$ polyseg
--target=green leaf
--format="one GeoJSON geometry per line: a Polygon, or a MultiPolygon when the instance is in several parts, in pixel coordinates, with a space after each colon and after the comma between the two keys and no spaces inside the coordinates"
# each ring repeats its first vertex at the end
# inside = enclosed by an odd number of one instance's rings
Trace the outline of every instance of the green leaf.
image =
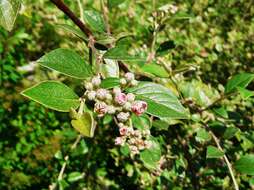
{"type": "Polygon", "coordinates": [[[85,175],[79,172],[70,172],[72,173],[68,174],[68,181],[70,182],[74,182],[79,180],[83,178],[84,176],[85,175]]]}
{"type": "Polygon", "coordinates": [[[228,139],[229,139],[235,136],[235,134],[239,131],[240,131],[238,128],[234,127],[227,127],[223,135],[223,138],[228,139]]]}
{"type": "Polygon", "coordinates": [[[167,41],[166,41],[160,44],[159,48],[156,50],[156,56],[162,56],[167,54],[167,52],[168,54],[170,50],[175,48],[176,46],[174,42],[175,41],[169,40],[167,41]]]}
{"type": "Polygon", "coordinates": [[[150,120],[148,116],[144,114],[145,115],[139,116],[137,116],[134,114],[133,113],[131,117],[132,123],[133,124],[135,128],[143,130],[145,129],[149,129],[151,124],[150,125],[150,120]]]}
{"type": "Polygon", "coordinates": [[[21,94],[45,106],[46,107],[59,111],[64,112],[69,112],[71,108],[75,109],[79,106],[80,102],[79,101],[79,97],[73,92],[74,91],[64,84],[57,81],[45,81],[23,91],[21,94]]]}
{"type": "Polygon", "coordinates": [[[254,96],[254,92],[252,91],[250,91],[246,89],[241,87],[237,87],[237,89],[239,92],[242,98],[242,99],[246,100],[251,97],[254,96]]]}
{"type": "MultiPolygon", "coordinates": [[[[95,124],[94,119],[91,113],[89,112],[85,112],[82,114],[77,113],[75,117],[71,122],[72,125],[78,132],[87,137],[92,137],[94,136],[95,124]]],[[[71,111],[74,112],[74,110],[71,111]]]]}
{"type": "Polygon", "coordinates": [[[225,108],[223,107],[219,107],[221,108],[216,108],[212,110],[218,115],[224,118],[228,118],[228,114],[225,108]]]}
{"type": "Polygon", "coordinates": [[[245,155],[240,158],[240,159],[236,161],[234,167],[235,165],[235,169],[244,174],[253,175],[254,175],[254,154],[248,154],[250,155],[245,155]]]}
{"type": "Polygon", "coordinates": [[[119,76],[119,66],[116,60],[106,59],[104,59],[105,63],[106,64],[102,64],[101,67],[102,67],[101,70],[102,75],[106,78],[111,77],[113,77],[118,78],[119,76]]]}
{"type": "Polygon", "coordinates": [[[163,67],[156,64],[150,63],[151,64],[146,64],[141,68],[143,72],[146,72],[154,75],[160,77],[169,77],[169,75],[165,69],[163,67]]]}
{"type": "Polygon", "coordinates": [[[126,91],[134,93],[137,97],[137,99],[142,100],[147,102],[148,106],[147,113],[158,117],[165,118],[165,117],[173,119],[187,119],[188,115],[186,111],[177,98],[171,91],[171,90],[161,85],[150,82],[140,82],[137,86],[129,89],[126,91]]]}
{"type": "Polygon", "coordinates": [[[122,4],[125,0],[108,0],[108,4],[110,9],[111,9],[118,6],[118,5],[122,4]]]}
{"type": "Polygon", "coordinates": [[[130,55],[127,51],[125,47],[126,46],[117,46],[117,47],[110,49],[102,56],[107,59],[108,59],[124,61],[133,62],[141,61],[145,61],[147,59],[144,57],[142,57],[134,55],[130,55]]]}
{"type": "Polygon", "coordinates": [[[64,190],[70,185],[63,179],[62,179],[58,181],[59,189],[60,190],[64,190]]]}
{"type": "Polygon", "coordinates": [[[169,127],[169,124],[167,122],[160,120],[156,120],[152,122],[153,127],[157,128],[155,129],[158,130],[163,130],[167,131],[169,127]]]}
{"type": "Polygon", "coordinates": [[[240,73],[242,74],[238,74],[234,76],[230,79],[226,85],[225,89],[225,93],[229,93],[234,91],[238,87],[239,87],[245,88],[254,78],[254,74],[248,73],[240,73]]]}
{"type": "Polygon", "coordinates": [[[119,78],[107,78],[103,80],[102,81],[102,82],[100,86],[103,88],[108,89],[112,88],[116,86],[119,86],[120,85],[120,81],[119,78]]]}
{"type": "Polygon", "coordinates": [[[221,151],[217,148],[213,146],[208,146],[207,149],[206,157],[209,158],[219,158],[223,156],[224,154],[225,153],[221,151]]]}
{"type": "Polygon", "coordinates": [[[209,141],[211,138],[210,134],[203,128],[200,128],[197,132],[197,134],[195,138],[197,141],[202,141],[200,142],[205,141],[209,141]]]}
{"type": "Polygon", "coordinates": [[[102,16],[100,13],[94,10],[85,10],[84,13],[84,20],[85,22],[89,27],[92,30],[96,32],[104,33],[106,30],[106,29],[103,17],[102,16]]]}
{"type": "Polygon", "coordinates": [[[77,29],[73,26],[65,24],[58,24],[55,26],[57,26],[65,30],[66,31],[70,32],[75,35],[81,39],[85,41],[88,41],[88,38],[87,37],[81,30],[77,29]]]}
{"type": "Polygon", "coordinates": [[[0,25],[4,27],[6,30],[11,31],[13,27],[21,5],[21,1],[19,0],[1,0],[0,3],[0,25]]]}
{"type": "Polygon", "coordinates": [[[72,51],[73,50],[59,48],[59,49],[54,50],[46,54],[38,60],[38,63],[43,66],[47,68],[52,69],[69,76],[72,77],[80,79],[85,79],[90,76],[92,75],[92,70],[90,65],[86,64],[82,58],[76,52],[72,51]]]}
{"type": "Polygon", "coordinates": [[[146,149],[140,153],[140,158],[141,160],[148,169],[156,169],[158,165],[158,163],[161,157],[161,151],[159,143],[154,139],[156,138],[152,138],[151,140],[152,142],[152,146],[148,149],[146,149]]]}

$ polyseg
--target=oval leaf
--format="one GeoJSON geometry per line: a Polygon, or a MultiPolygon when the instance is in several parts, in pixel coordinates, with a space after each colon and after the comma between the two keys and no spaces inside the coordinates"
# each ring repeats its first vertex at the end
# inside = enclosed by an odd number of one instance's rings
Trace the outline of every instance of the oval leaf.
{"type": "Polygon", "coordinates": [[[89,25],[90,28],[94,31],[103,33],[107,30],[106,29],[103,17],[102,16],[99,12],[92,10],[88,10],[84,11],[84,19],[86,24],[89,25]]]}
{"type": "Polygon", "coordinates": [[[83,135],[87,137],[93,137],[94,135],[95,126],[93,117],[91,113],[87,112],[86,112],[82,114],[78,114],[78,116],[74,119],[71,122],[72,126],[79,132],[83,135]]]}
{"type": "Polygon", "coordinates": [[[206,157],[209,158],[219,158],[223,156],[224,154],[225,153],[221,151],[217,148],[213,146],[208,146],[207,148],[207,152],[206,157]]]}
{"type": "Polygon", "coordinates": [[[59,49],[54,50],[46,54],[38,60],[39,64],[50,69],[52,69],[69,76],[72,77],[80,79],[85,79],[90,76],[92,75],[92,70],[90,65],[84,63],[84,61],[81,56],[79,56],[76,52],[72,51],[73,50],[59,48],[59,49]]]}
{"type": "Polygon", "coordinates": [[[46,107],[59,111],[64,112],[69,112],[71,108],[72,108],[76,109],[79,105],[79,97],[73,92],[74,91],[64,84],[56,81],[44,81],[22,92],[21,94],[45,106],[46,107]]]}
{"type": "Polygon", "coordinates": [[[147,58],[135,55],[130,55],[127,51],[125,47],[126,46],[117,46],[117,47],[110,49],[102,56],[107,59],[108,59],[124,61],[133,62],[138,62],[140,61],[145,62],[147,58]]]}
{"type": "Polygon", "coordinates": [[[5,29],[9,31],[12,30],[13,27],[19,10],[20,9],[21,1],[19,0],[1,0],[0,3],[0,25],[4,27],[5,29]]]}
{"type": "Polygon", "coordinates": [[[72,172],[68,174],[68,181],[70,182],[74,182],[79,180],[83,178],[84,176],[84,174],[79,172],[72,172]]]}
{"type": "Polygon", "coordinates": [[[187,119],[188,115],[186,111],[177,98],[171,91],[171,90],[161,85],[150,82],[140,82],[138,86],[127,90],[130,92],[136,94],[138,100],[139,99],[147,102],[148,106],[147,113],[148,113],[155,116],[163,118],[165,117],[173,119],[187,119]]]}
{"type": "Polygon", "coordinates": [[[245,88],[254,78],[254,74],[248,73],[240,73],[242,74],[238,74],[234,76],[230,79],[226,85],[225,89],[225,93],[229,93],[234,91],[238,87],[239,87],[245,88]]]}
{"type": "Polygon", "coordinates": [[[153,138],[152,141],[152,146],[148,149],[145,150],[140,153],[140,158],[144,164],[148,169],[156,169],[158,165],[158,163],[161,157],[161,151],[159,143],[153,138]]]}
{"type": "Polygon", "coordinates": [[[235,169],[244,174],[253,175],[254,175],[254,154],[249,154],[251,155],[246,155],[241,157],[240,159],[235,162],[235,169]]]}

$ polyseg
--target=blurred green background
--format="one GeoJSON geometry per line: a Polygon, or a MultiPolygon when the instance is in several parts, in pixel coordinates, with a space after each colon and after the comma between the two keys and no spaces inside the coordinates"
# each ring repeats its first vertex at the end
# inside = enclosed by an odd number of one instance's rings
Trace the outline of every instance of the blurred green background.
{"type": "MultiPolygon", "coordinates": [[[[76,132],[70,127],[68,114],[59,113],[46,109],[34,102],[29,101],[19,94],[22,90],[40,81],[48,79],[56,79],[71,83],[67,79],[38,66],[35,61],[46,52],[61,47],[67,47],[74,48],[81,53],[87,52],[85,46],[79,39],[60,28],[57,24],[72,24],[70,20],[48,1],[42,0],[24,0],[20,13],[13,31],[9,32],[0,27],[0,70],[1,74],[0,101],[0,189],[14,190],[47,189],[49,185],[56,180],[63,161],[63,156],[67,153],[76,136],[76,132]]],[[[94,139],[83,139],[76,150],[71,153],[70,161],[67,167],[65,179],[67,184],[63,184],[64,189],[126,189],[130,190],[141,189],[172,189],[177,190],[186,189],[193,189],[193,180],[197,180],[199,189],[232,189],[227,169],[222,160],[206,160],[204,145],[195,141],[195,126],[190,123],[181,126],[173,125],[167,131],[155,129],[151,130],[154,136],[160,137],[160,142],[168,148],[166,156],[172,157],[166,169],[161,176],[154,175],[142,166],[140,162],[131,159],[113,145],[114,138],[109,135],[112,129],[109,125],[97,131],[94,139]],[[198,178],[194,179],[186,160],[186,148],[190,155],[194,169],[197,174],[198,178]],[[83,179],[75,181],[68,178],[71,172],[85,173],[83,179]],[[188,145],[183,148],[178,138],[187,140],[188,145]]],[[[169,16],[164,27],[158,35],[158,44],[166,40],[172,40],[176,47],[172,51],[172,67],[176,68],[180,65],[193,64],[197,69],[182,76],[188,79],[195,79],[200,82],[192,82],[192,88],[202,89],[209,88],[220,89],[220,86],[225,85],[228,77],[241,72],[254,72],[254,5],[252,0],[178,0],[174,1],[164,0],[156,0],[156,9],[170,3],[178,7],[178,17],[169,16]]],[[[147,0],[109,0],[109,21],[113,35],[122,32],[132,33],[135,37],[135,44],[131,42],[127,45],[145,49],[150,45],[152,36],[150,18],[153,11],[152,2],[147,0]]],[[[253,152],[254,142],[254,134],[253,130],[254,118],[253,98],[243,101],[238,96],[230,101],[225,101],[224,105],[230,110],[229,116],[232,120],[231,125],[237,128],[241,131],[229,140],[225,140],[225,148],[231,160],[236,160],[240,155],[253,152]]],[[[240,189],[254,189],[254,179],[249,176],[237,174],[237,180],[241,179],[240,189]]],[[[95,9],[100,11],[100,1],[82,0],[84,9],[95,9]]],[[[65,1],[78,15],[79,11],[77,1],[71,0],[65,1]]],[[[222,125],[217,122],[213,125],[218,128],[222,125]]],[[[80,81],[75,81],[73,87],[80,81]]],[[[253,83],[249,88],[254,89],[253,83]]]]}

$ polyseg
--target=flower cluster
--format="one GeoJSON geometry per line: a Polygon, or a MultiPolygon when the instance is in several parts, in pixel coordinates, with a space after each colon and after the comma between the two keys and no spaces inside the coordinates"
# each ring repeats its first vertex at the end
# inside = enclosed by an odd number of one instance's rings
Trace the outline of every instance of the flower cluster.
{"type": "Polygon", "coordinates": [[[147,103],[144,101],[136,100],[134,93],[124,93],[122,88],[129,86],[135,86],[138,84],[133,73],[128,72],[120,80],[120,87],[116,87],[112,89],[101,88],[101,78],[99,75],[94,77],[89,81],[85,83],[86,90],[85,95],[86,99],[94,102],[94,112],[97,113],[98,117],[102,117],[108,114],[113,115],[117,122],[119,128],[119,132],[120,136],[115,139],[115,144],[123,146],[124,145],[128,145],[130,150],[132,154],[136,154],[140,152],[139,151],[150,147],[150,143],[148,139],[150,136],[150,129],[142,130],[134,129],[130,121],[131,115],[133,113],[140,117],[147,109],[147,103]]]}

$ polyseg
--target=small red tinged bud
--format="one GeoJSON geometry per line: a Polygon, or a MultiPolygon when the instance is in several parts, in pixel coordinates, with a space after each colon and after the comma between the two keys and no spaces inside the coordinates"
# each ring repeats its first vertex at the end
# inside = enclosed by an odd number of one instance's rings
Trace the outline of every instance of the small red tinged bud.
{"type": "Polygon", "coordinates": [[[143,101],[135,101],[132,105],[131,109],[132,111],[133,112],[138,116],[142,115],[147,109],[147,103],[143,101]]]}
{"type": "Polygon", "coordinates": [[[127,101],[127,97],[124,93],[120,93],[116,95],[115,98],[115,102],[119,104],[120,105],[124,105],[127,101]]]}

